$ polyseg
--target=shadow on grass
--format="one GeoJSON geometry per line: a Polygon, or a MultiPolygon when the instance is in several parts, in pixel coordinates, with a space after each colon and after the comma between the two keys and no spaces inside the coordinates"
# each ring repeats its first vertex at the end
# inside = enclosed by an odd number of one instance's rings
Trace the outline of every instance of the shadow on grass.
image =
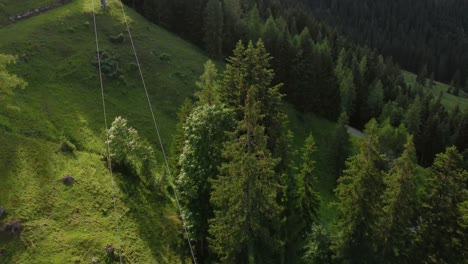
{"type": "MultiPolygon", "coordinates": [[[[136,225],[139,237],[143,240],[150,249],[153,256],[157,259],[167,259],[168,250],[175,252],[186,252],[182,240],[183,236],[181,222],[178,217],[175,216],[171,201],[158,186],[149,186],[142,182],[136,171],[126,166],[114,166],[113,168],[118,169],[118,181],[119,187],[123,194],[123,201],[129,209],[127,217],[131,218],[136,225]]],[[[123,249],[130,247],[133,245],[125,245],[123,249]]],[[[184,260],[185,256],[180,256],[180,261],[184,260]]],[[[123,252],[124,257],[126,252],[123,252]]]]}

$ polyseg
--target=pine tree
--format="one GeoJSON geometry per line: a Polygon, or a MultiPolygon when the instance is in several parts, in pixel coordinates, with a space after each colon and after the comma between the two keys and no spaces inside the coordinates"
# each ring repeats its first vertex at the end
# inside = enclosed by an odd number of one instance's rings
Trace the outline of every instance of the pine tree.
{"type": "Polygon", "coordinates": [[[218,0],[209,0],[205,9],[204,30],[204,38],[205,46],[209,54],[215,58],[220,58],[222,54],[223,32],[223,24],[224,16],[223,12],[222,3],[218,0]]]}
{"type": "Polygon", "coordinates": [[[384,104],[384,93],[383,86],[380,80],[377,80],[371,87],[369,93],[367,101],[368,116],[371,117],[379,116],[384,104]]]}
{"type": "Polygon", "coordinates": [[[307,224],[307,229],[310,229],[312,224],[317,220],[318,216],[318,212],[320,205],[320,197],[317,191],[317,186],[318,182],[317,177],[315,174],[315,152],[317,151],[315,141],[311,134],[306,140],[304,146],[302,150],[302,159],[303,163],[300,170],[299,175],[299,181],[302,182],[303,190],[304,194],[300,199],[302,202],[302,214],[304,219],[307,224]]]}
{"type": "Polygon", "coordinates": [[[464,263],[468,257],[468,253],[466,249],[468,245],[467,227],[463,225],[463,216],[460,211],[460,207],[468,198],[468,172],[463,169],[463,159],[455,147],[448,147],[445,152],[437,155],[431,168],[432,180],[430,185],[429,194],[426,207],[427,211],[423,216],[422,233],[422,243],[423,251],[422,255],[427,258],[426,261],[436,263],[464,263]]]}
{"type": "Polygon", "coordinates": [[[245,101],[248,87],[255,86],[257,90],[257,98],[261,112],[264,116],[260,124],[264,127],[267,138],[268,148],[275,157],[281,157],[282,161],[287,153],[284,149],[287,141],[284,128],[287,124],[287,116],[281,111],[282,99],[283,95],[279,91],[283,84],[272,86],[272,82],[274,78],[274,72],[270,67],[270,62],[271,58],[264,46],[262,41],[258,41],[255,46],[251,41],[246,48],[240,41],[237,45],[233,56],[228,59],[228,63],[224,72],[224,77],[223,84],[220,88],[220,100],[229,107],[237,111],[238,120],[242,120],[244,112],[241,106],[245,105],[245,101]]]}
{"type": "Polygon", "coordinates": [[[341,108],[341,112],[346,112],[349,116],[353,114],[354,107],[354,103],[356,94],[354,83],[354,77],[351,69],[346,66],[344,60],[345,60],[346,52],[343,48],[340,53],[335,71],[335,75],[339,86],[340,94],[341,108]]]}
{"type": "Polygon", "coordinates": [[[377,220],[381,214],[381,196],[384,190],[383,175],[382,171],[385,167],[386,162],[384,158],[378,151],[379,144],[377,135],[378,125],[374,118],[366,126],[365,132],[367,136],[360,145],[360,150],[358,154],[350,158],[347,163],[347,168],[344,172],[343,176],[339,179],[339,184],[336,190],[338,201],[339,220],[337,225],[338,231],[337,236],[333,242],[334,257],[339,261],[343,261],[346,263],[376,263],[377,247],[379,244],[376,227],[377,220]]]}
{"type": "Polygon", "coordinates": [[[419,84],[423,86],[426,86],[427,76],[428,72],[427,71],[427,65],[423,65],[420,70],[417,76],[416,81],[419,84]]]}
{"type": "Polygon", "coordinates": [[[348,117],[346,113],[342,113],[335,127],[332,137],[331,151],[335,169],[336,181],[337,181],[342,172],[345,167],[345,163],[349,153],[350,141],[347,125],[348,123],[348,117]]]}
{"type": "Polygon", "coordinates": [[[260,261],[267,262],[273,261],[281,255],[283,244],[278,235],[281,224],[282,207],[277,202],[278,190],[282,188],[274,169],[278,161],[272,158],[271,154],[267,147],[264,127],[260,125],[263,116],[260,111],[257,90],[255,86],[251,86],[247,93],[244,108],[244,118],[238,123],[236,131],[232,133],[230,141],[225,144],[222,156],[227,160],[221,167],[220,176],[212,182],[213,188],[211,202],[215,209],[215,216],[210,223],[211,247],[223,263],[255,263],[260,261]]]}
{"type": "Polygon", "coordinates": [[[248,14],[247,19],[247,40],[250,41],[254,41],[256,42],[260,37],[261,36],[262,22],[258,9],[256,4],[255,4],[248,14]]]}
{"type": "Polygon", "coordinates": [[[244,25],[241,19],[243,17],[243,13],[240,0],[223,0],[224,20],[224,39],[223,46],[225,54],[231,54],[237,42],[241,39],[241,35],[244,30],[244,25]]]}
{"type": "Polygon", "coordinates": [[[286,258],[290,263],[298,262],[298,258],[301,254],[302,249],[306,243],[304,234],[310,231],[313,224],[317,222],[318,218],[318,212],[320,205],[320,197],[317,191],[317,178],[315,172],[315,154],[317,150],[313,136],[311,134],[306,140],[302,152],[302,163],[297,174],[289,178],[287,189],[287,201],[286,214],[287,218],[286,229],[287,233],[286,244],[286,258]]]}
{"type": "Polygon", "coordinates": [[[217,79],[218,73],[215,64],[209,59],[204,66],[204,73],[200,76],[200,80],[196,84],[200,90],[197,94],[197,96],[201,105],[205,104],[209,105],[213,105],[219,101],[218,94],[219,88],[219,84],[217,79]]]}
{"type": "Polygon", "coordinates": [[[383,201],[383,215],[380,219],[379,231],[381,236],[382,244],[381,256],[384,263],[413,263],[414,251],[414,247],[417,224],[417,208],[419,204],[416,185],[416,170],[417,166],[415,149],[412,137],[408,137],[403,154],[398,158],[394,160],[392,168],[385,176],[386,189],[382,197],[383,201]]]}

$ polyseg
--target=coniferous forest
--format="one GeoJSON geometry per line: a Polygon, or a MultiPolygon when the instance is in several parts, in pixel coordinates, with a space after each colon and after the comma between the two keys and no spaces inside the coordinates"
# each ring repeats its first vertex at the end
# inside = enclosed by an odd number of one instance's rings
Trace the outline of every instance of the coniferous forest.
{"type": "Polygon", "coordinates": [[[0,19],[0,32],[12,40],[0,40],[0,140],[5,143],[0,155],[0,263],[139,263],[336,263],[341,264],[468,263],[468,35],[468,2],[461,0],[374,1],[328,0],[124,0],[120,10],[120,1],[107,1],[106,7],[75,0],[48,14],[80,14],[58,22],[44,14],[7,25],[0,19]],[[28,38],[50,35],[55,26],[60,37],[41,38],[36,42],[28,38]],[[70,108],[64,111],[56,98],[63,98],[70,108]],[[78,44],[83,36],[92,37],[91,44],[78,44]],[[90,88],[100,84],[99,96],[90,88]],[[64,244],[63,253],[54,247],[64,244]],[[100,121],[103,109],[105,129],[100,121]],[[51,79],[43,79],[47,69],[51,79]],[[104,179],[109,172],[111,185],[104,179]],[[63,47],[50,47],[63,41],[63,47]]]}

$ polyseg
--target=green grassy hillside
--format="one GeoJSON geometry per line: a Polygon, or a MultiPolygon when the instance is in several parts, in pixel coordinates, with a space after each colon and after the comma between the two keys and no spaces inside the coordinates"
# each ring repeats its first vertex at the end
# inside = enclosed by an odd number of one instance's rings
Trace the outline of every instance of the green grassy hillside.
{"type": "MultiPolygon", "coordinates": [[[[450,109],[455,108],[458,104],[461,109],[467,109],[468,107],[468,98],[465,94],[465,96],[455,96],[452,94],[447,93],[449,86],[446,84],[438,82],[434,82],[436,83],[432,89],[428,87],[426,88],[429,89],[436,97],[440,95],[442,92],[442,103],[447,107],[450,109]]],[[[403,70],[403,74],[405,78],[408,83],[412,84],[416,83],[416,74],[410,72],[404,71],[403,70]]],[[[463,92],[460,93],[463,94],[463,92]]]]}
{"type": "MultiPolygon", "coordinates": [[[[0,257],[0,262],[13,263],[89,263],[93,257],[104,259],[104,248],[108,243],[117,246],[114,224],[110,179],[101,155],[104,151],[103,133],[104,129],[100,89],[95,60],[94,32],[90,1],[78,1],[34,18],[0,28],[0,53],[18,55],[18,64],[9,66],[9,71],[18,75],[29,83],[25,90],[17,91],[16,95],[0,102],[0,205],[8,209],[8,214],[0,222],[18,219],[25,226],[21,238],[0,237],[0,248],[6,248],[6,256],[0,257]],[[59,152],[61,137],[66,137],[79,149],[73,155],[59,152]],[[77,182],[72,186],[64,186],[59,179],[68,174],[73,175],[77,182]]],[[[127,10],[150,95],[167,149],[170,145],[176,122],[176,111],[185,98],[192,96],[195,89],[195,81],[202,72],[206,57],[199,49],[149,22],[131,10],[127,10]]],[[[176,263],[188,259],[188,249],[181,237],[181,224],[172,199],[162,195],[157,186],[149,189],[136,180],[116,173],[117,206],[124,256],[131,263],[176,263]]],[[[100,46],[119,67],[115,79],[105,75],[104,84],[109,121],[121,115],[158,149],[150,114],[123,22],[123,18],[117,2],[112,0],[109,11],[100,10],[97,18],[100,46]],[[124,43],[114,43],[110,40],[122,33],[125,38],[124,43]]],[[[330,223],[334,216],[334,209],[327,205],[333,198],[333,184],[330,180],[331,165],[327,156],[328,140],[333,123],[311,116],[304,117],[288,107],[292,129],[295,133],[294,146],[299,149],[309,132],[315,136],[319,150],[317,168],[324,205],[321,213],[325,223],[330,223]]],[[[19,8],[15,1],[1,0],[0,8],[19,8]]]]}
{"type": "MultiPolygon", "coordinates": [[[[18,63],[9,67],[9,71],[18,75],[29,83],[26,89],[0,103],[0,204],[9,211],[1,223],[18,218],[25,227],[20,239],[1,237],[0,248],[6,248],[6,256],[0,257],[0,262],[13,263],[89,263],[93,257],[104,259],[104,245],[116,244],[109,175],[101,158],[104,148],[102,133],[104,126],[100,90],[95,59],[94,29],[92,24],[91,1],[74,1],[73,3],[45,14],[0,29],[0,53],[18,55],[18,63]],[[66,137],[79,148],[74,155],[64,155],[58,151],[61,136],[66,137]],[[74,175],[76,183],[68,188],[59,181],[66,174],[74,175]]],[[[206,57],[195,47],[147,21],[128,9],[137,47],[139,51],[151,98],[161,125],[161,131],[167,147],[170,143],[171,134],[175,126],[175,112],[184,99],[193,93],[195,79],[201,74],[206,57]]],[[[131,263],[175,263],[186,257],[188,251],[180,238],[181,225],[173,203],[158,192],[152,192],[137,181],[117,174],[117,204],[124,255],[131,263]]],[[[127,117],[130,124],[152,143],[156,142],[149,111],[133,60],[133,56],[128,39],[120,44],[112,44],[109,39],[124,31],[124,25],[119,6],[114,1],[109,12],[100,11],[97,18],[101,47],[119,63],[120,77],[113,79],[106,77],[104,81],[109,121],[119,115],[127,117]]]]}

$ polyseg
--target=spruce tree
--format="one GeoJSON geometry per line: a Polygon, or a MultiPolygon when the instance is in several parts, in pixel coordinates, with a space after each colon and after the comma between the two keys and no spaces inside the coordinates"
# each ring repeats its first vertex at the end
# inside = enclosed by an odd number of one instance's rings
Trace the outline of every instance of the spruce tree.
{"type": "Polygon", "coordinates": [[[211,197],[211,202],[215,209],[215,217],[210,221],[211,246],[213,250],[220,258],[221,262],[228,263],[254,263],[262,261],[266,263],[274,261],[281,255],[283,244],[279,236],[283,208],[278,203],[278,190],[282,188],[274,169],[279,160],[274,159],[267,147],[265,129],[260,124],[263,117],[258,99],[258,92],[255,86],[251,86],[248,90],[244,106],[244,118],[238,123],[236,131],[230,134],[231,139],[224,145],[223,156],[227,161],[221,166],[220,176],[212,182],[213,190],[211,197]]]}
{"type": "Polygon", "coordinates": [[[408,137],[403,154],[398,158],[394,160],[392,168],[389,172],[385,174],[385,181],[386,189],[382,197],[383,201],[383,215],[380,219],[380,225],[379,232],[381,236],[382,246],[381,252],[382,262],[387,263],[412,263],[414,255],[414,245],[416,237],[417,219],[417,208],[419,205],[416,183],[416,170],[417,166],[416,159],[416,153],[412,137],[408,137]]]}
{"type": "Polygon", "coordinates": [[[344,112],[350,115],[354,114],[353,113],[356,93],[354,83],[354,78],[352,70],[345,65],[345,61],[346,51],[343,49],[340,53],[335,70],[335,74],[339,86],[341,107],[341,112],[344,112]]]}
{"type": "Polygon", "coordinates": [[[379,144],[377,135],[378,125],[374,118],[366,126],[366,138],[361,142],[359,153],[348,160],[346,169],[340,179],[336,192],[338,200],[338,205],[339,219],[337,225],[338,233],[333,243],[334,256],[337,261],[342,261],[346,263],[376,263],[377,247],[379,244],[376,229],[377,220],[381,214],[381,196],[384,190],[383,175],[382,170],[386,167],[386,162],[384,158],[378,151],[379,144]]]}
{"type": "Polygon", "coordinates": [[[335,186],[339,177],[340,177],[345,166],[346,159],[348,158],[350,145],[350,140],[347,126],[348,122],[348,117],[346,113],[342,113],[339,118],[338,122],[335,126],[335,129],[332,135],[331,151],[331,155],[333,160],[335,171],[334,171],[336,179],[335,186]]]}
{"type": "Polygon", "coordinates": [[[287,201],[286,214],[287,218],[286,229],[287,233],[286,242],[286,259],[290,262],[294,263],[299,261],[298,257],[301,255],[301,252],[307,242],[304,236],[304,234],[310,231],[314,223],[317,223],[320,204],[320,197],[317,191],[317,179],[315,171],[315,154],[317,150],[313,136],[311,134],[306,140],[302,152],[302,162],[296,175],[290,177],[287,186],[287,201]]]}
{"type": "Polygon", "coordinates": [[[467,228],[464,224],[463,216],[460,208],[468,198],[468,173],[463,167],[463,161],[462,157],[455,147],[448,147],[445,152],[437,155],[430,169],[432,177],[429,189],[429,193],[426,205],[426,213],[423,215],[422,232],[421,238],[422,242],[422,256],[426,258],[424,261],[436,263],[464,263],[468,257],[468,253],[466,249],[468,246],[467,228]]]}
{"type": "Polygon", "coordinates": [[[223,44],[224,54],[231,54],[237,42],[241,39],[241,35],[244,30],[244,25],[241,19],[243,16],[243,11],[241,7],[241,3],[240,0],[223,0],[224,20],[224,33],[223,44]]]}
{"type": "Polygon", "coordinates": [[[238,120],[242,119],[244,114],[243,107],[246,97],[248,87],[255,86],[257,90],[257,98],[261,113],[265,116],[260,121],[265,130],[267,137],[267,147],[272,153],[274,157],[281,157],[282,161],[286,159],[287,139],[285,133],[287,122],[287,117],[282,111],[282,95],[279,90],[283,84],[271,85],[274,78],[274,72],[270,67],[270,62],[271,58],[262,41],[258,41],[255,46],[251,41],[246,47],[239,41],[234,51],[234,55],[228,59],[228,63],[224,72],[224,78],[222,86],[220,88],[220,100],[229,107],[236,110],[237,114],[238,120]]]}
{"type": "Polygon", "coordinates": [[[199,104],[204,105],[202,104],[213,105],[219,101],[218,95],[219,89],[219,84],[217,79],[218,73],[215,64],[209,59],[204,66],[204,73],[200,77],[199,81],[196,82],[197,87],[201,90],[197,92],[197,96],[199,100],[199,104]]]}
{"type": "Polygon", "coordinates": [[[224,16],[223,12],[222,3],[218,0],[209,0],[207,4],[205,9],[204,28],[204,38],[205,46],[209,54],[215,58],[220,58],[222,54],[223,32],[223,24],[224,16]]]}

